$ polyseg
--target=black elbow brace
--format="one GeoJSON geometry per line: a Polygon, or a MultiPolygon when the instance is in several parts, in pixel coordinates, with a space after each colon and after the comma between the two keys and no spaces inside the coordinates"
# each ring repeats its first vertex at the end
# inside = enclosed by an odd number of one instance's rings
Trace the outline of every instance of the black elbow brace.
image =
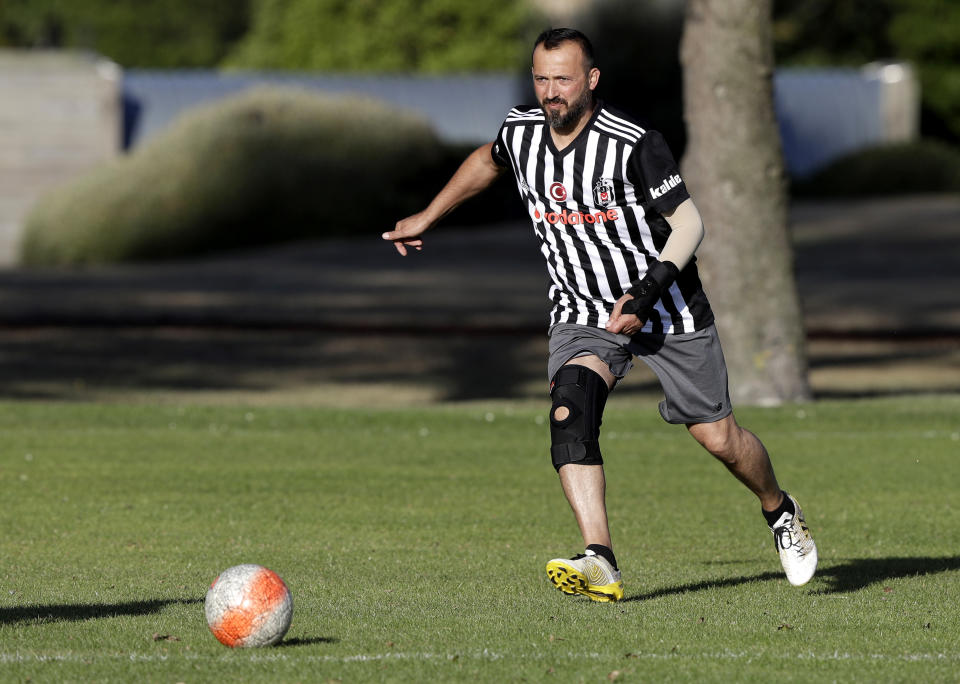
{"type": "Polygon", "coordinates": [[[605,380],[596,372],[582,365],[570,364],[560,368],[555,375],[551,384],[551,395],[553,403],[550,416],[551,436],[551,458],[556,470],[569,463],[600,466],[603,462],[599,447],[599,437],[602,414],[609,391],[605,380]]]}
{"type": "Polygon", "coordinates": [[[661,295],[679,276],[679,269],[671,262],[662,262],[655,260],[648,268],[646,275],[626,291],[634,298],[625,302],[621,310],[623,314],[633,314],[641,320],[646,321],[661,295]]]}

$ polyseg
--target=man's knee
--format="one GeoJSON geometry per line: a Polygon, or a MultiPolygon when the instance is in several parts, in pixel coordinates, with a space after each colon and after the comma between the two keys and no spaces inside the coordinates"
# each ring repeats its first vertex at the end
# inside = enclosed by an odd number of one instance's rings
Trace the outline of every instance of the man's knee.
{"type": "Polygon", "coordinates": [[[552,406],[550,415],[551,437],[551,456],[554,467],[558,470],[570,462],[585,465],[599,465],[603,463],[599,447],[599,434],[603,409],[609,391],[606,381],[597,373],[586,366],[571,364],[559,368],[551,383],[552,406]]]}
{"type": "Polygon", "coordinates": [[[689,426],[690,433],[703,447],[718,459],[727,464],[732,464],[736,462],[737,458],[740,428],[731,416],[716,422],[694,424],[689,426]]]}

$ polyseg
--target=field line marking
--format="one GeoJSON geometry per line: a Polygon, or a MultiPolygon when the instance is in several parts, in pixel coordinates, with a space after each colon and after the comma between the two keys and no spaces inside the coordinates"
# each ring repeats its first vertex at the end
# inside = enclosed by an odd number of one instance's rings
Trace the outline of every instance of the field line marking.
{"type": "Polygon", "coordinates": [[[597,653],[539,653],[520,655],[485,650],[468,653],[394,652],[345,655],[293,655],[285,653],[249,652],[238,651],[223,655],[134,653],[122,654],[60,653],[41,654],[0,652],[0,664],[15,664],[57,662],[95,664],[99,661],[128,660],[132,662],[229,661],[244,659],[254,662],[310,662],[333,663],[375,662],[392,660],[435,661],[454,661],[461,658],[472,660],[489,661],[512,659],[539,661],[572,660],[594,660],[608,658],[621,658],[655,660],[686,659],[721,660],[759,659],[826,661],[893,661],[916,662],[960,662],[960,653],[912,653],[900,654],[831,652],[821,653],[809,652],[793,654],[772,651],[768,652],[729,651],[711,652],[640,652],[621,655],[604,655],[597,653]]]}

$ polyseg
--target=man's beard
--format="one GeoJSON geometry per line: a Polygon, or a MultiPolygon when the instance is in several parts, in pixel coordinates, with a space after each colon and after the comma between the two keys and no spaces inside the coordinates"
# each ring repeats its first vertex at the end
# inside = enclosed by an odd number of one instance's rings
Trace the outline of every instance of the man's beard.
{"type": "Polygon", "coordinates": [[[548,122],[553,129],[559,132],[567,131],[574,127],[584,113],[592,103],[592,92],[585,88],[581,95],[571,104],[567,103],[563,98],[557,97],[544,100],[541,104],[548,122]],[[546,106],[551,103],[568,104],[566,114],[559,111],[552,111],[546,106]]]}

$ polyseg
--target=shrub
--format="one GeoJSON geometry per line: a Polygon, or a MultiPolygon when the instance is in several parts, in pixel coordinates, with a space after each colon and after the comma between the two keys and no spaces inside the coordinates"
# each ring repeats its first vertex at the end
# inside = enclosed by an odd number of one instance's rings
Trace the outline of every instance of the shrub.
{"type": "Polygon", "coordinates": [[[794,184],[793,194],[803,196],[852,196],[889,195],[918,193],[960,192],[960,150],[938,141],[926,140],[918,142],[895,144],[865,149],[839,159],[809,178],[794,184]]]}
{"type": "Polygon", "coordinates": [[[438,166],[447,166],[448,155],[426,122],[376,101],[343,97],[327,97],[289,89],[265,89],[247,93],[186,114],[167,131],[127,156],[112,161],[42,198],[27,219],[21,253],[23,263],[34,265],[72,264],[167,258],[294,239],[342,235],[379,235],[399,218],[422,208],[438,187],[423,180],[436,178],[438,166]]]}

